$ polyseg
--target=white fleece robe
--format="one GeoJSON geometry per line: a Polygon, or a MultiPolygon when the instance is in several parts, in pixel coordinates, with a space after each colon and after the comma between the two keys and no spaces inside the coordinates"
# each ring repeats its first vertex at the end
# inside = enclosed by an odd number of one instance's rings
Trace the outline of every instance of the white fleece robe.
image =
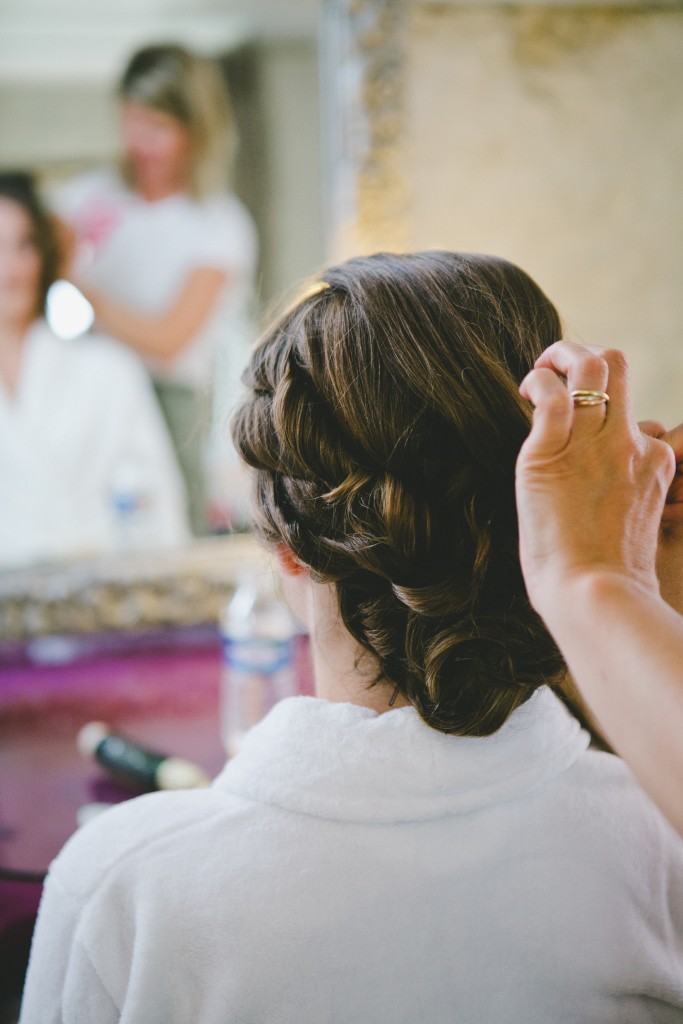
{"type": "Polygon", "coordinates": [[[108,811],[72,838],[50,869],[34,942],[20,1024],[191,1024],[563,1024],[636,1024],[683,1021],[683,845],[616,757],[588,750],[588,738],[551,693],[543,688],[490,739],[448,737],[428,728],[410,707],[378,714],[366,708],[303,697],[284,700],[248,735],[242,750],[207,790],[147,795],[108,811]]]}
{"type": "Polygon", "coordinates": [[[145,499],[145,546],[172,547],[188,541],[190,535],[186,513],[186,494],[169,435],[142,362],[131,352],[105,336],[89,335],[70,340],[58,338],[41,318],[31,326],[24,343],[21,372],[16,394],[10,395],[0,381],[0,569],[48,559],[96,555],[118,548],[117,522],[112,510],[112,487],[123,471],[134,472],[145,499]]]}

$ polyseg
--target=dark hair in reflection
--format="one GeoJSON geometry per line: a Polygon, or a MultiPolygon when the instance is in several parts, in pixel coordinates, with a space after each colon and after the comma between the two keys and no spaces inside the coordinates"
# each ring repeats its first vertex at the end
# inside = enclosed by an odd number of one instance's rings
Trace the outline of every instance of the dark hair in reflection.
{"type": "Polygon", "coordinates": [[[37,316],[44,312],[48,290],[58,276],[61,257],[55,221],[42,202],[38,194],[33,176],[29,172],[17,171],[0,172],[0,198],[14,202],[24,210],[31,222],[33,242],[40,256],[42,269],[36,311],[37,316]]]}
{"type": "Polygon", "coordinates": [[[528,601],[519,564],[514,482],[516,456],[530,426],[530,411],[517,387],[543,349],[562,335],[558,313],[539,287],[518,267],[492,256],[433,251],[406,255],[381,254],[353,260],[324,272],[321,285],[274,324],[257,347],[244,378],[252,392],[235,417],[233,435],[243,459],[257,470],[257,525],[268,542],[284,542],[319,581],[335,583],[343,622],[358,642],[378,659],[381,679],[395,685],[429,725],[444,732],[475,736],[491,734],[544,683],[559,684],[566,673],[557,648],[528,601]]]}

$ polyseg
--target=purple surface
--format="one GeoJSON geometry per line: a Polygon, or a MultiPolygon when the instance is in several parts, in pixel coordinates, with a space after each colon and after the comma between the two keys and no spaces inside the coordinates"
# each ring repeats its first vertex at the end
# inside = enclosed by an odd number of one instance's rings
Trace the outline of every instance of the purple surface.
{"type": "Polygon", "coordinates": [[[132,795],[108,778],[97,764],[80,759],[74,739],[81,725],[94,718],[107,720],[115,727],[149,743],[198,761],[213,774],[224,762],[216,724],[221,659],[219,640],[214,630],[198,630],[162,636],[98,637],[0,649],[0,1003],[20,995],[42,885],[37,880],[75,828],[77,808],[91,801],[114,803],[132,795]],[[73,658],[66,664],[36,663],[32,658],[49,655],[73,658]]]}
{"type": "MultiPolygon", "coordinates": [[[[97,763],[80,758],[75,741],[79,729],[90,720],[102,720],[146,747],[193,760],[213,776],[221,769],[225,759],[218,728],[219,685],[222,669],[220,640],[215,629],[201,627],[167,633],[70,638],[29,646],[0,646],[0,997],[19,994],[41,888],[40,881],[49,864],[76,827],[77,809],[90,802],[116,803],[136,794],[113,781],[97,763]],[[47,656],[72,659],[63,663],[46,663],[47,656]]],[[[306,642],[302,637],[297,653],[301,693],[313,692],[306,642]]]]}
{"type": "MultiPolygon", "coordinates": [[[[116,802],[133,795],[111,780],[97,763],[81,759],[75,746],[78,729],[91,720],[102,720],[146,747],[192,760],[214,776],[226,760],[218,729],[219,686],[222,668],[218,631],[204,627],[164,634],[87,638],[67,664],[36,664],[26,650],[0,650],[0,873],[16,872],[40,875],[76,827],[76,813],[82,805],[95,801],[116,802]]],[[[301,692],[311,692],[311,676],[305,638],[300,639],[297,656],[301,692]]]]}
{"type": "Polygon", "coordinates": [[[0,871],[42,873],[76,826],[76,813],[83,804],[95,801],[116,802],[132,794],[109,780],[97,764],[80,759],[74,740],[81,726],[94,719],[103,720],[145,745],[195,761],[214,775],[225,761],[217,729],[218,691],[222,664],[218,636],[211,634],[178,643],[177,638],[159,637],[153,642],[126,641],[129,649],[113,648],[105,642],[67,664],[34,664],[24,652],[0,665],[0,871]]]}

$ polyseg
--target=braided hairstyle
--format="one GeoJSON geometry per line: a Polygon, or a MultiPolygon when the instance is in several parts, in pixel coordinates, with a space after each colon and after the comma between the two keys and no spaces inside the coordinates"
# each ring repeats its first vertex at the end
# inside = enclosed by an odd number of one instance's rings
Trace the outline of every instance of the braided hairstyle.
{"type": "Polygon", "coordinates": [[[530,426],[530,411],[517,387],[543,349],[562,335],[557,311],[536,284],[518,267],[492,256],[433,251],[405,255],[383,254],[355,259],[326,271],[318,288],[272,326],[255,350],[243,380],[252,391],[236,414],[232,433],[239,453],[256,471],[256,528],[269,543],[284,543],[319,582],[334,583],[345,627],[379,664],[376,682],[390,683],[414,705],[426,723],[442,732],[475,736],[491,735],[543,683],[560,684],[565,668],[554,643],[528,601],[519,565],[514,483],[515,458],[530,426]]]}

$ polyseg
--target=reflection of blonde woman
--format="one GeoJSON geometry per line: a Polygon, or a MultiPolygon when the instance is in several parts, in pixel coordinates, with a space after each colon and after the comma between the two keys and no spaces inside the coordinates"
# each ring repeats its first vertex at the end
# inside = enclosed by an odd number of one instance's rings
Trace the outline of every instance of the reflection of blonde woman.
{"type": "Polygon", "coordinates": [[[144,48],[132,57],[119,83],[123,159],[120,170],[108,169],[88,173],[67,184],[56,197],[55,208],[67,225],[75,243],[74,277],[95,308],[98,326],[136,350],[145,360],[152,375],[190,486],[194,528],[201,528],[204,513],[201,480],[201,413],[219,343],[233,350],[231,362],[243,362],[238,336],[251,286],[256,254],[256,238],[252,219],[236,197],[224,189],[235,139],[229,103],[221,74],[214,63],[172,44],[144,48]]]}

